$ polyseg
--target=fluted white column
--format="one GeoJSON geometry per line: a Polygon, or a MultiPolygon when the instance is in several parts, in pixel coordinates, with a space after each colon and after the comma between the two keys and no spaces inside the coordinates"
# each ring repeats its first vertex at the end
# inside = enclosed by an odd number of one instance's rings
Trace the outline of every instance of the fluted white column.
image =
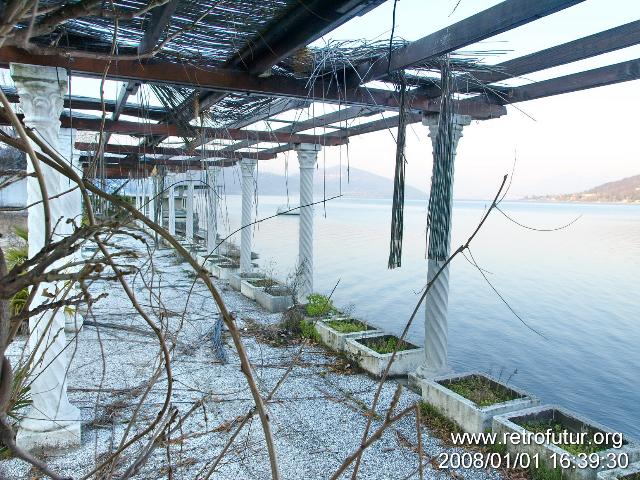
{"type": "Polygon", "coordinates": [[[247,273],[252,271],[252,263],[251,259],[253,226],[251,224],[253,220],[253,202],[255,194],[255,187],[256,183],[255,174],[255,168],[258,162],[253,159],[243,158],[240,162],[242,177],[242,207],[241,226],[246,228],[241,229],[241,245],[240,268],[241,273],[247,273]]]}
{"type": "Polygon", "coordinates": [[[207,222],[207,252],[210,253],[216,248],[217,236],[217,217],[218,199],[217,180],[219,167],[209,167],[207,170],[207,197],[208,207],[207,211],[208,215],[207,222]]]}
{"type": "MultiPolygon", "coordinates": [[[[148,196],[147,215],[149,219],[155,222],[155,216],[156,194],[157,196],[155,185],[155,177],[148,177],[146,180],[147,192],[148,196]]],[[[162,222],[160,220],[160,225],[162,222]]]]}
{"type": "Polygon", "coordinates": [[[141,210],[142,200],[141,195],[140,180],[138,179],[134,179],[132,183],[133,183],[133,189],[134,203],[136,210],[140,211],[141,210]]]}
{"type": "MultiPolygon", "coordinates": [[[[25,449],[67,447],[80,444],[80,411],[70,404],[67,397],[66,379],[69,362],[64,331],[65,321],[64,311],[60,310],[56,314],[48,313],[29,319],[29,346],[34,353],[34,362],[30,375],[32,404],[21,422],[16,442],[25,449]]],[[[60,115],[63,107],[63,98],[67,85],[67,75],[64,69],[18,64],[11,64],[11,74],[16,85],[24,115],[24,123],[35,130],[52,147],[59,150],[60,115]]],[[[29,177],[27,183],[27,203],[33,206],[28,209],[29,255],[31,258],[42,249],[45,243],[44,213],[41,192],[35,177],[29,177]]],[[[65,198],[51,199],[50,206],[52,227],[57,226],[52,239],[57,241],[64,232],[61,227],[66,219],[65,198]]],[[[44,178],[50,197],[60,193],[63,182],[55,170],[41,163],[44,178]]],[[[51,300],[40,293],[45,289],[51,292],[56,292],[56,285],[42,284],[32,304],[32,309],[51,300]]],[[[28,173],[34,173],[33,164],[28,160],[28,173]]]]}
{"type": "Polygon", "coordinates": [[[168,229],[170,234],[175,236],[176,230],[176,222],[175,199],[175,187],[176,177],[172,175],[168,175],[166,178],[169,184],[167,192],[168,214],[168,229]]]}
{"type": "Polygon", "coordinates": [[[297,294],[300,302],[305,303],[308,297],[313,291],[313,210],[313,180],[318,154],[321,148],[319,145],[309,144],[301,144],[296,148],[300,170],[300,206],[299,229],[299,253],[297,277],[297,294]]]}
{"type": "MultiPolygon", "coordinates": [[[[82,196],[79,188],[76,188],[60,197],[64,206],[65,216],[73,220],[73,222],[64,222],[60,224],[61,231],[66,235],[71,235],[76,227],[80,226],[82,222],[82,196]]],[[[74,147],[76,134],[76,129],[71,129],[61,128],[59,134],[59,152],[64,158],[68,160],[70,166],[78,173],[79,166],[79,156],[77,155],[74,147]]],[[[65,314],[65,332],[71,335],[73,335],[80,331],[83,325],[83,318],[81,314],[76,311],[74,314],[65,314]]],[[[60,189],[64,192],[77,185],[67,177],[60,175],[61,184],[60,189]]],[[[72,295],[77,295],[81,293],[79,285],[75,284],[72,295]]],[[[76,261],[81,261],[82,257],[79,251],[71,257],[76,261]]],[[[76,266],[73,270],[78,270],[76,266]]]]}
{"type": "MultiPolygon", "coordinates": [[[[425,363],[417,369],[416,375],[423,378],[431,378],[448,373],[450,369],[448,362],[448,303],[449,281],[449,266],[447,266],[436,279],[425,299],[425,363]]],[[[470,124],[471,118],[467,116],[455,115],[454,120],[453,143],[452,147],[454,158],[459,140],[462,136],[463,127],[470,124]]],[[[438,130],[438,116],[423,118],[423,124],[428,126],[433,149],[435,154],[438,130]]],[[[431,282],[446,260],[428,258],[428,264],[427,281],[431,282]]],[[[450,188],[445,194],[449,206],[448,211],[450,216],[453,208],[452,183],[450,188]]],[[[445,258],[450,255],[450,232],[449,230],[445,248],[445,258]]],[[[438,219],[434,219],[430,227],[433,230],[443,228],[438,219]]],[[[434,236],[430,234],[430,243],[434,236]]],[[[453,180],[453,171],[450,172],[453,180]]],[[[451,218],[447,221],[450,225],[451,218]]],[[[438,160],[434,155],[434,161],[438,160]]]]}
{"type": "Polygon", "coordinates": [[[194,235],[194,179],[191,171],[187,171],[186,175],[187,185],[186,207],[185,230],[185,235],[187,243],[193,243],[194,235]]]}

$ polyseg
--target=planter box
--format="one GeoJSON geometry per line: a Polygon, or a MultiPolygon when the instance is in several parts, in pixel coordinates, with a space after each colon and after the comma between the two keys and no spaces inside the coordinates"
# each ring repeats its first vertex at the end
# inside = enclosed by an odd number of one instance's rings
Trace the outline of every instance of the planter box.
{"type": "Polygon", "coordinates": [[[635,475],[640,477],[640,461],[632,464],[625,468],[619,468],[611,470],[606,470],[598,472],[597,477],[598,480],[629,480],[635,475]]]}
{"type": "Polygon", "coordinates": [[[232,288],[237,291],[241,291],[241,284],[243,280],[253,280],[262,279],[267,276],[264,274],[253,272],[249,273],[236,273],[229,276],[229,283],[232,288]]]}
{"type": "MultiPolygon", "coordinates": [[[[606,469],[611,466],[611,461],[619,463],[625,456],[629,463],[637,462],[640,458],[640,444],[626,436],[622,436],[622,444],[620,448],[610,448],[596,452],[600,460],[598,468],[594,468],[589,465],[592,454],[587,454],[587,459],[577,457],[555,444],[545,442],[543,437],[537,441],[523,442],[533,434],[520,425],[525,422],[555,421],[560,422],[571,432],[577,433],[584,432],[601,435],[616,435],[614,431],[567,410],[551,405],[546,405],[494,417],[493,422],[493,431],[506,446],[507,452],[512,454],[525,453],[532,457],[537,454],[540,463],[545,463],[548,468],[557,468],[562,470],[563,478],[570,480],[596,480],[598,471],[606,469]],[[564,466],[559,465],[561,460],[569,464],[564,466]]],[[[541,437],[545,434],[537,434],[541,437]]]]}
{"type": "Polygon", "coordinates": [[[252,285],[248,280],[241,280],[241,286],[240,290],[243,295],[248,298],[252,300],[256,300],[256,293],[264,289],[264,287],[260,287],[252,285]]]}
{"type": "Polygon", "coordinates": [[[266,276],[262,278],[257,278],[243,279],[241,282],[241,286],[240,290],[243,295],[249,299],[256,300],[256,296],[257,292],[266,289],[263,287],[254,285],[249,281],[256,280],[260,280],[267,277],[266,276]]]}
{"type": "MultiPolygon", "coordinates": [[[[293,305],[293,298],[291,294],[279,295],[273,295],[267,292],[263,289],[255,290],[255,300],[265,309],[272,313],[276,313],[285,311],[293,305]]],[[[288,291],[287,287],[276,287],[274,288],[282,292],[288,291]]]]}
{"type": "MultiPolygon", "coordinates": [[[[391,353],[381,354],[369,348],[356,339],[345,339],[345,351],[353,356],[361,368],[375,376],[381,377],[387,366],[392,355],[391,353]]],[[[389,376],[403,376],[416,369],[419,364],[423,361],[424,355],[424,349],[417,347],[406,342],[414,348],[397,352],[395,359],[389,371],[389,376]]],[[[369,339],[378,337],[382,337],[385,335],[375,335],[368,337],[362,337],[369,339]]]]}
{"type": "Polygon", "coordinates": [[[465,373],[441,376],[431,380],[418,378],[417,383],[421,388],[423,401],[435,407],[445,416],[456,423],[465,431],[471,433],[481,433],[491,429],[493,416],[500,415],[536,406],[540,403],[537,398],[525,392],[509,386],[497,379],[485,374],[477,372],[467,372],[465,373]],[[512,400],[487,406],[481,406],[449,389],[447,385],[453,381],[472,376],[479,376],[487,379],[498,388],[503,387],[518,398],[512,400]]]}
{"type": "Polygon", "coordinates": [[[222,260],[211,263],[209,270],[213,276],[222,280],[228,280],[230,275],[238,272],[240,268],[232,265],[235,265],[222,260]]]}
{"type": "Polygon", "coordinates": [[[384,335],[383,331],[367,325],[368,329],[363,331],[348,333],[342,333],[330,327],[326,322],[334,320],[340,320],[347,319],[347,317],[334,316],[336,317],[322,318],[306,317],[306,321],[315,322],[316,330],[320,336],[324,344],[336,351],[345,351],[346,339],[353,339],[366,337],[384,335]]]}
{"type": "Polygon", "coordinates": [[[239,267],[232,266],[233,264],[220,263],[216,265],[218,269],[218,278],[222,280],[228,280],[230,276],[234,274],[239,272],[239,267]]]}

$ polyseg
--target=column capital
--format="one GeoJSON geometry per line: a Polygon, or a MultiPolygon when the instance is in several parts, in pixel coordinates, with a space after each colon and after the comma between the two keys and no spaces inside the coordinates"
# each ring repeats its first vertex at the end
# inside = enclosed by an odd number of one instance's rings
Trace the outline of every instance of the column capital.
{"type": "Polygon", "coordinates": [[[255,168],[257,164],[257,160],[249,158],[243,158],[239,161],[243,177],[244,176],[253,176],[253,173],[255,168]]]}
{"type": "MultiPolygon", "coordinates": [[[[458,145],[456,144],[463,135],[463,128],[471,124],[472,117],[465,115],[454,114],[453,119],[453,131],[454,147],[458,145]]],[[[429,130],[429,136],[432,140],[434,150],[438,131],[439,119],[439,114],[432,114],[428,115],[424,115],[422,121],[423,125],[428,126],[429,130]]]]}
{"type": "Polygon", "coordinates": [[[297,153],[300,169],[314,169],[317,161],[318,152],[323,148],[319,145],[315,144],[302,143],[295,146],[295,149],[297,153]]]}
{"type": "Polygon", "coordinates": [[[41,135],[45,136],[47,141],[57,147],[59,123],[59,118],[63,108],[63,97],[67,90],[67,72],[62,68],[10,63],[10,73],[16,85],[20,100],[20,105],[25,115],[25,124],[29,127],[36,129],[41,135]]]}

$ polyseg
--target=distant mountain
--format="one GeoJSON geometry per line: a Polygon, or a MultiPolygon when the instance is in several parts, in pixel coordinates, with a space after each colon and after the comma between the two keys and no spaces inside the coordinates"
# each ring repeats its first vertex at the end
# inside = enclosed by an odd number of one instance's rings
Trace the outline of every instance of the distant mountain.
{"type": "Polygon", "coordinates": [[[559,201],[566,202],[591,202],[614,203],[640,203],[640,175],[638,175],[615,181],[606,183],[582,192],[570,194],[529,197],[527,197],[528,200],[559,201]]]}
{"type": "MultiPolygon", "coordinates": [[[[320,168],[314,174],[314,193],[316,197],[320,197],[326,192],[327,197],[337,195],[341,192],[343,196],[352,197],[379,198],[392,198],[393,192],[393,180],[359,169],[351,168],[347,177],[346,167],[342,169],[342,174],[339,166],[324,169],[320,168]]],[[[288,180],[285,176],[264,172],[258,172],[258,194],[263,195],[274,195],[283,196],[287,194],[287,185],[289,194],[297,194],[299,190],[299,173],[295,172],[288,176],[288,180]]],[[[225,174],[225,189],[227,194],[241,194],[240,176],[225,174]]],[[[406,184],[405,189],[405,199],[427,199],[427,193],[406,184]]]]}

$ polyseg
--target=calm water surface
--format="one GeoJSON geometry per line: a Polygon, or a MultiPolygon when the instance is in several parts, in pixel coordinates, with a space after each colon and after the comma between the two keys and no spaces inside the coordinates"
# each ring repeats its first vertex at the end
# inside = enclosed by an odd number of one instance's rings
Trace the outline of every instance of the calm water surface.
{"type": "MultiPolygon", "coordinates": [[[[489,287],[479,272],[461,256],[452,263],[449,309],[449,359],[456,372],[473,369],[492,373],[539,396],[543,403],[557,403],[628,434],[640,437],[640,206],[519,203],[503,203],[503,210],[519,222],[538,228],[563,226],[581,214],[581,218],[568,228],[554,232],[539,232],[523,229],[495,212],[472,243],[472,252],[480,266],[489,271],[488,278],[519,315],[545,339],[522,324],[489,287]]],[[[326,294],[340,281],[334,294],[335,304],[379,327],[399,334],[409,317],[426,279],[425,240],[426,202],[406,202],[403,268],[387,270],[391,200],[340,199],[315,207],[315,290],[326,294]]],[[[278,217],[256,226],[253,249],[260,254],[259,264],[282,278],[294,271],[298,245],[298,216],[278,217]]],[[[475,228],[487,205],[483,202],[458,201],[454,209],[452,247],[460,245],[475,228]]],[[[226,229],[239,226],[240,197],[226,197],[226,229]]],[[[275,197],[259,197],[258,217],[270,216],[286,199],[275,197]]],[[[424,344],[422,311],[411,329],[410,340],[424,344]]]]}

